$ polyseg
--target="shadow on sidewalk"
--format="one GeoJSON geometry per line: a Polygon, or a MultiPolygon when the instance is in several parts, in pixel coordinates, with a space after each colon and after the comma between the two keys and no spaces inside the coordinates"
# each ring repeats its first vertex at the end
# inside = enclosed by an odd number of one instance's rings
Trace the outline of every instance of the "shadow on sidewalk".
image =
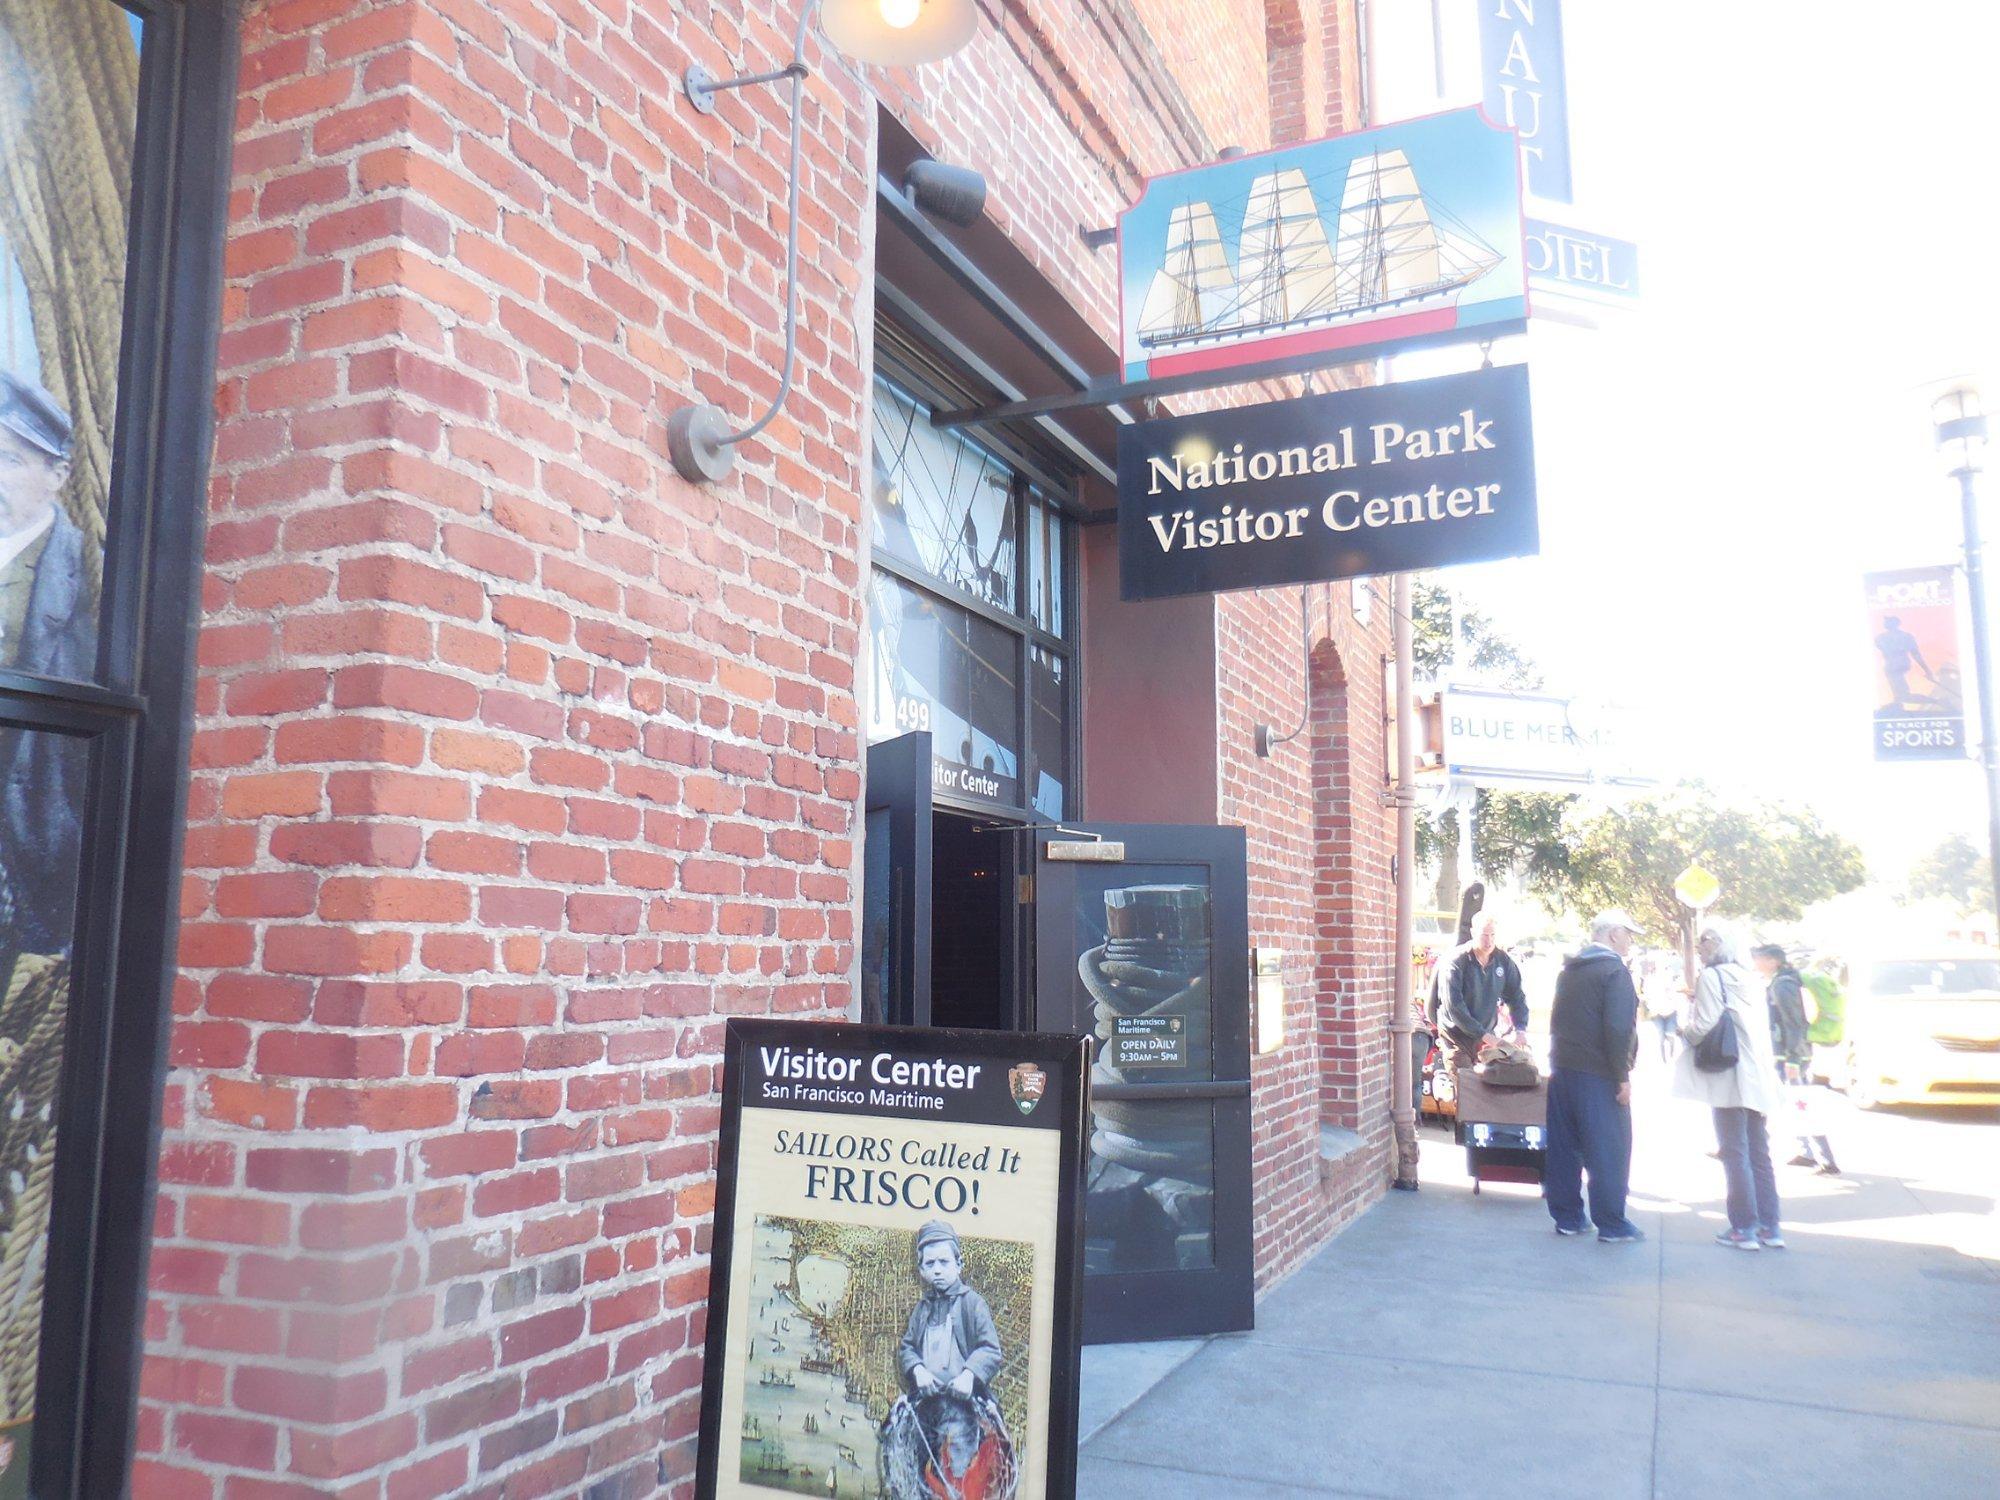
{"type": "MultiPolygon", "coordinates": [[[[1647,1106],[1631,1211],[1652,1238],[1636,1247],[1557,1237],[1535,1188],[1494,1184],[1474,1198],[1459,1149],[1433,1129],[1423,1131],[1423,1191],[1389,1196],[1261,1300],[1256,1331],[1209,1341],[1085,1445],[1081,1494],[1091,1500],[1223,1495],[1258,1500],[1327,1495],[1515,1497],[1876,1497],[1990,1493],[2000,1466],[2000,1264],[1980,1232],[1993,1226],[1992,1199],[1962,1190],[1968,1175],[1934,1186],[1935,1162],[1902,1173],[1875,1170],[1904,1143],[1856,1151],[1865,1168],[1838,1180],[1779,1168],[1791,1249],[1743,1255],[1711,1243],[1722,1222],[1723,1175],[1688,1120],[1656,1100],[1647,1106]]],[[[1981,1129],[1953,1145],[1975,1158],[2000,1136],[1981,1129]]]]}

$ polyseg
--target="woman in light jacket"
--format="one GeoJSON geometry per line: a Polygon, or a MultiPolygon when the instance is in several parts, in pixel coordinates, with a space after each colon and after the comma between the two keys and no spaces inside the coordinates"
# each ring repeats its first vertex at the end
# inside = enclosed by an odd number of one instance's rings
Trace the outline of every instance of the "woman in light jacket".
{"type": "Polygon", "coordinates": [[[1702,966],[1681,1031],[1686,1044],[1676,1063],[1674,1094],[1707,1103],[1712,1108],[1720,1157],[1726,1173],[1729,1227],[1715,1236],[1718,1244],[1746,1251],[1784,1248],[1775,1175],[1769,1153],[1767,1123],[1781,1105],[1767,1015],[1760,990],[1738,961],[1733,939],[1721,929],[1710,925],[1699,934],[1697,950],[1702,966]],[[1710,1072],[1696,1067],[1697,1044],[1726,1017],[1736,1030],[1737,1062],[1732,1069],[1710,1072]]]}

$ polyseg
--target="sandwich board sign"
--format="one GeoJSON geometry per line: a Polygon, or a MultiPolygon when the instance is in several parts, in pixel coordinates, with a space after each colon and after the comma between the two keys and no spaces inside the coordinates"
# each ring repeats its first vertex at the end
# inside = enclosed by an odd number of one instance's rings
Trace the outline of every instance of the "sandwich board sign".
{"type": "Polygon", "coordinates": [[[1075,1490],[1081,1322],[1082,1179],[1089,1040],[1074,1036],[736,1019],[727,1024],[696,1496],[760,1500],[782,1495],[929,1500],[946,1495],[1072,1500],[1075,1490]]]}
{"type": "Polygon", "coordinates": [[[1526,324],[1528,301],[1517,135],[1473,107],[1234,158],[1152,178],[1119,222],[1122,364],[1128,381],[1174,377],[1349,350],[1355,356],[1517,332],[1526,324]]]}

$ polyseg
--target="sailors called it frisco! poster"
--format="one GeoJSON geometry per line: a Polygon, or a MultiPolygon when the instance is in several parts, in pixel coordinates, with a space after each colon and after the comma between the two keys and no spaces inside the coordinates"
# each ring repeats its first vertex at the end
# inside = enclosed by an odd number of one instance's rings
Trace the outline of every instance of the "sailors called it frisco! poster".
{"type": "Polygon", "coordinates": [[[1346,349],[1359,356],[1392,348],[1493,336],[1521,328],[1528,312],[1517,132],[1493,124],[1477,106],[1156,176],[1119,220],[1123,366],[1128,380],[1174,377],[1346,349]]]}
{"type": "Polygon", "coordinates": [[[1058,1500],[1073,1494],[1080,1307],[1077,1274],[1085,1044],[1081,1038],[732,1020],[727,1033],[719,1187],[706,1345],[697,1493],[705,1497],[813,1496],[850,1500],[1058,1500]]]}

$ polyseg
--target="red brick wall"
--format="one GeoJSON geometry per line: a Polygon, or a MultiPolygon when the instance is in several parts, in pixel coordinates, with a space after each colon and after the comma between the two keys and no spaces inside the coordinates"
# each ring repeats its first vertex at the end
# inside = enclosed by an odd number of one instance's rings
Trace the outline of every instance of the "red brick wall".
{"type": "Polygon", "coordinates": [[[275,0],[247,14],[179,986],[138,1488],[155,1495],[318,1495],[354,1475],[363,1493],[460,1493],[652,1492],[662,1445],[693,1429],[720,1017],[737,1011],[845,1012],[851,951],[860,348],[871,109],[848,74],[822,70],[811,83],[801,384],[728,488],[695,491],[660,461],[663,416],[697,390],[743,414],[775,389],[783,92],[746,92],[705,121],[676,100],[673,77],[690,53],[722,71],[737,51],[770,57],[779,17],[651,0],[275,0]]]}
{"type": "MultiPolygon", "coordinates": [[[[746,90],[704,120],[678,96],[680,69],[780,64],[796,12],[788,0],[251,0],[246,15],[172,1074],[168,1086],[136,1492],[224,1500],[290,1497],[685,1493],[699,1377],[720,1020],[736,1012],[844,1013],[851,990],[865,368],[874,105],[861,80],[814,45],[808,101],[800,385],[725,486],[691,489],[662,459],[665,415],[696,396],[746,417],[774,392],[779,349],[784,90],[746,90]]],[[[1106,222],[1145,172],[1204,158],[1221,99],[1247,98],[1243,145],[1267,132],[1262,27],[1229,21],[1201,57],[1153,43],[1133,6],[1077,0],[988,0],[975,48],[941,68],[870,79],[914,130],[994,180],[994,216],[1050,280],[1107,331],[1116,312],[1109,258],[1081,248],[1077,222],[1106,222]]],[[[1247,758],[1251,721],[1295,722],[1304,702],[1293,594],[1217,605],[1223,816],[1251,826],[1260,933],[1293,953],[1294,1044],[1259,1069],[1260,1264],[1273,1275],[1331,1223],[1317,1159],[1312,802],[1305,742],[1268,765],[1247,758]]],[[[1374,649],[1337,625],[1344,658],[1374,649]]]]}
{"type": "Polygon", "coordinates": [[[1220,596],[1216,602],[1222,821],[1244,824],[1248,837],[1252,942],[1281,948],[1287,999],[1285,1047],[1256,1061],[1253,1118],[1253,1180],[1259,1282],[1267,1285],[1383,1190],[1388,1166],[1388,1018],[1392,999],[1393,885],[1389,875],[1395,824],[1383,801],[1382,658],[1389,648],[1388,611],[1378,605],[1365,628],[1354,619],[1347,586],[1308,589],[1311,650],[1308,656],[1297,589],[1220,596]],[[1329,1174],[1321,1158],[1321,1124],[1361,1128],[1360,1152],[1329,1174]],[[1330,760],[1342,764],[1349,798],[1339,815],[1318,792],[1330,760]],[[1296,736],[1263,759],[1254,754],[1255,729],[1260,722],[1296,736]],[[1345,1099],[1347,1108],[1328,1111],[1330,1098],[1345,1099]]]}

